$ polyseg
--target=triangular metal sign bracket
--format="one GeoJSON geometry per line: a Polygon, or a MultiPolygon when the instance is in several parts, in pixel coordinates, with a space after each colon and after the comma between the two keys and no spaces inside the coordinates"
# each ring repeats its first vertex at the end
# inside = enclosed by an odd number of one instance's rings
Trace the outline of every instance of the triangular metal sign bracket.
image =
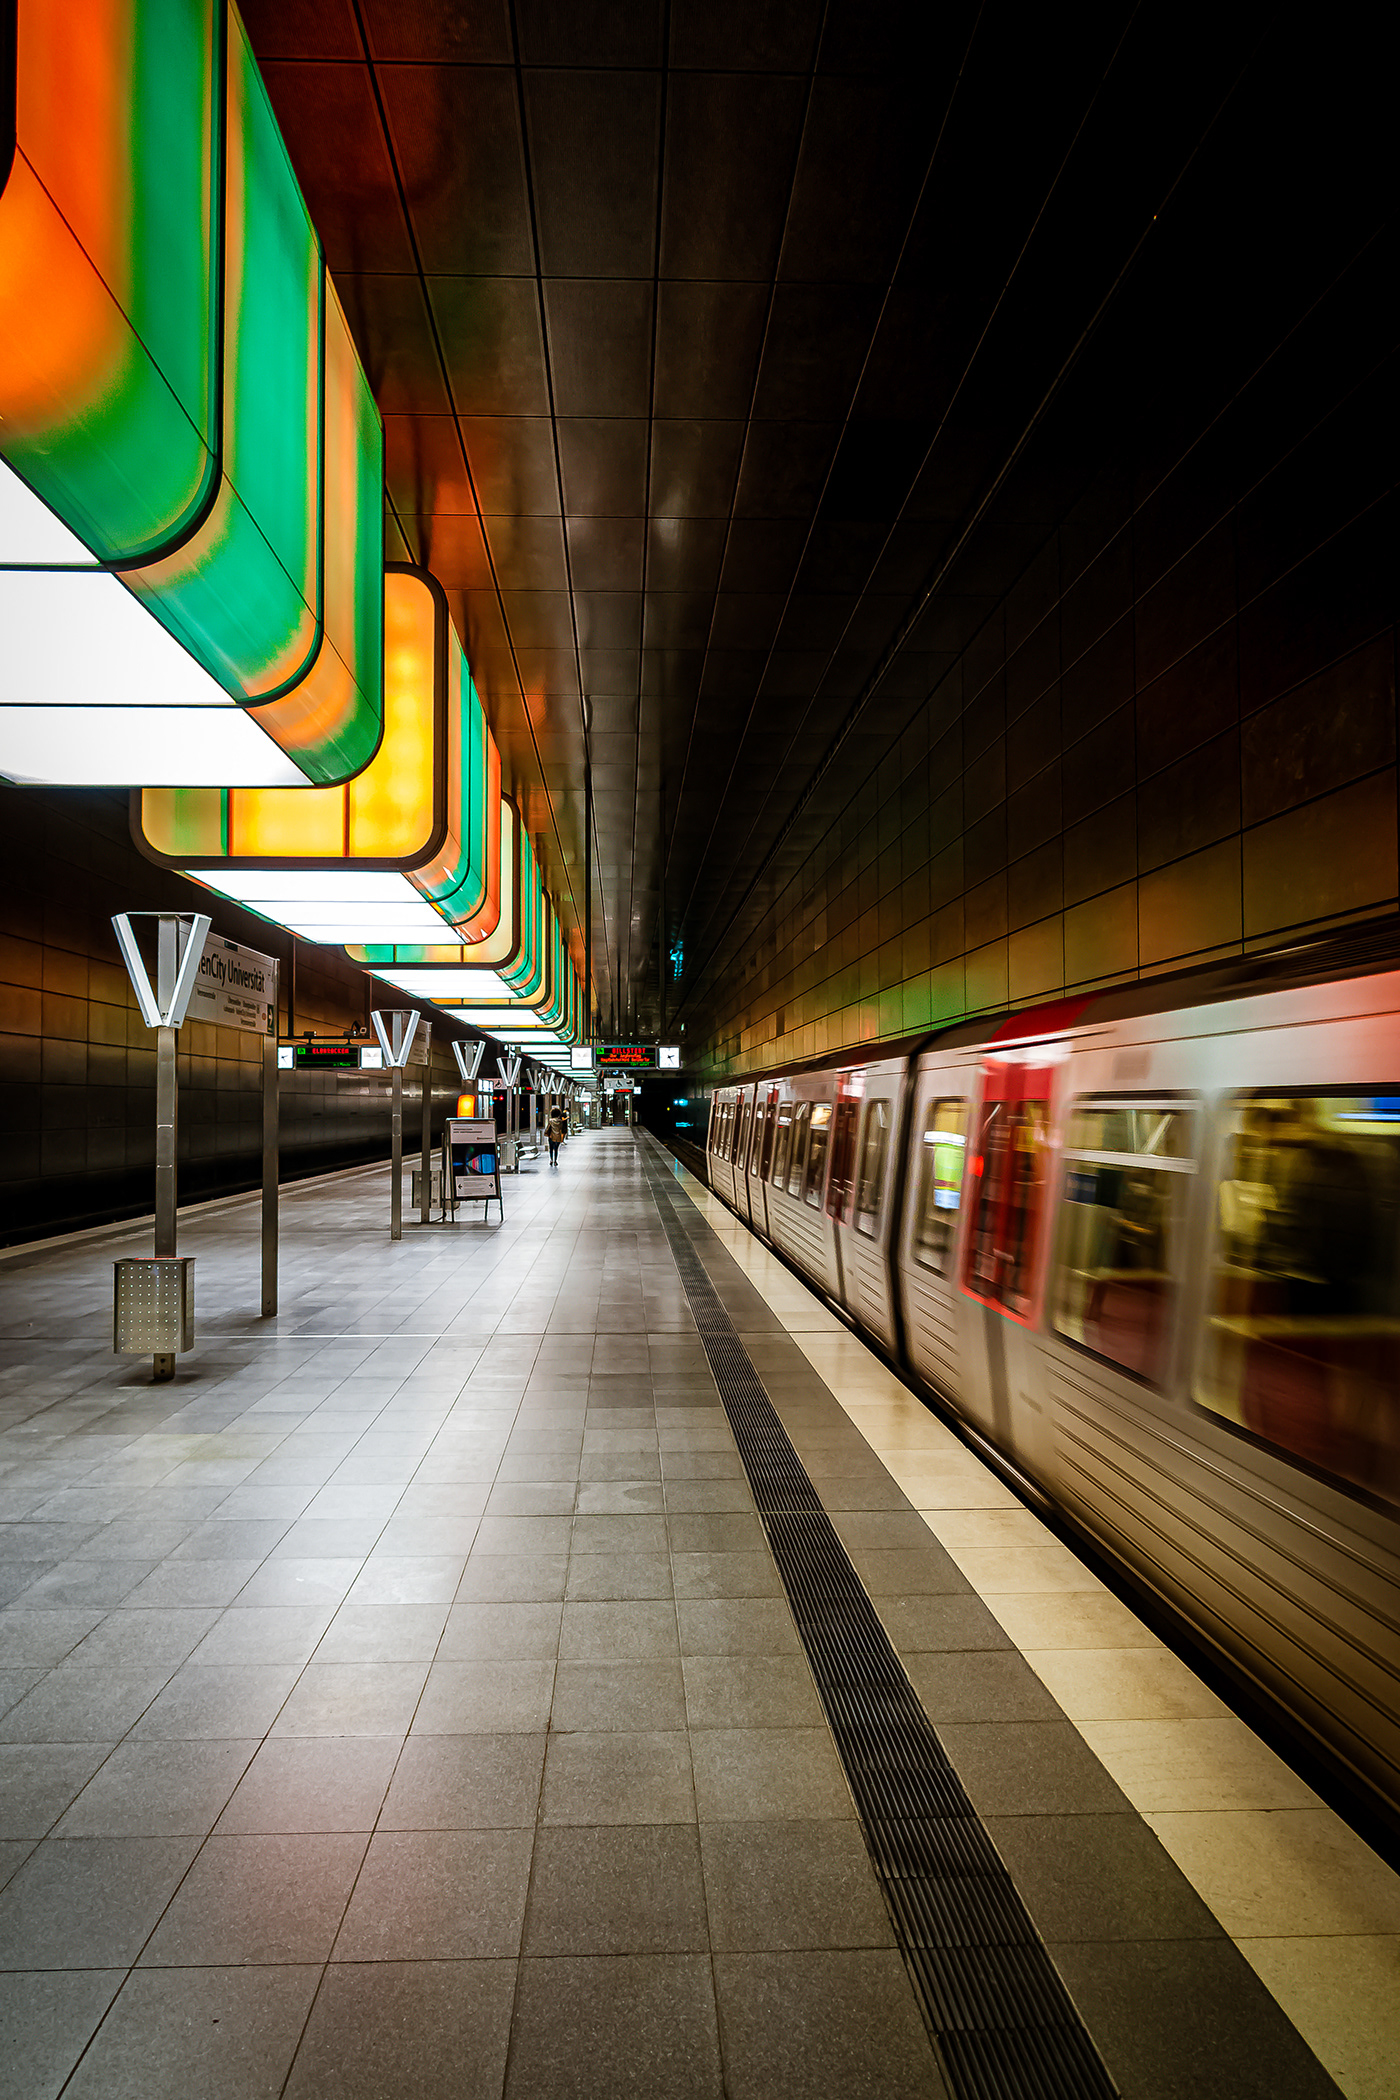
{"type": "Polygon", "coordinates": [[[114,914],[112,923],[142,1018],[147,1028],[180,1027],[184,1021],[212,923],[208,915],[141,912],[114,914]],[[135,918],[173,919],[186,933],[168,1005],[163,1010],[139,950],[131,922],[135,918]]]}

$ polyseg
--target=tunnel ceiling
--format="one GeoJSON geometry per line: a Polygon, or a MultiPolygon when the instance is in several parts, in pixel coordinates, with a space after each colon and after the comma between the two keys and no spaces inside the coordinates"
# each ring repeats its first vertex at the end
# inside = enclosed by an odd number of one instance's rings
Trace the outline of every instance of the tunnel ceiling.
{"type": "MultiPolygon", "coordinates": [[[[976,610],[1009,588],[1095,463],[1066,403],[1106,316],[1141,325],[1156,251],[1198,237],[1171,214],[1261,34],[1249,10],[1186,21],[1180,10],[875,7],[866,0],[678,0],[610,6],[579,0],[246,0],[243,13],[386,423],[389,553],[427,563],[444,582],[518,796],[582,962],[585,756],[591,757],[595,818],[593,976],[605,1025],[618,990],[642,1024],[655,1021],[662,883],[667,947],[683,955],[670,1013],[740,950],[746,928],[965,642],[976,610]]],[[[1095,384],[1098,424],[1114,410],[1095,384]]]]}

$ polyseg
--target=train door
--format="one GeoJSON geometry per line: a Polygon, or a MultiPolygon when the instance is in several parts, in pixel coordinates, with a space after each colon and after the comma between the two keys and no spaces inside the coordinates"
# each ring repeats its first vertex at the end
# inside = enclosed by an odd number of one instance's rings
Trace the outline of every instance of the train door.
{"type": "Polygon", "coordinates": [[[849,1215],[854,1186],[857,1135],[865,1078],[863,1071],[840,1075],[831,1127],[830,1162],[825,1205],[838,1298],[859,1319],[862,1314],[854,1274],[847,1275],[847,1258],[843,1260],[842,1225],[849,1215]]]}
{"type": "Polygon", "coordinates": [[[968,1215],[960,1277],[968,1328],[966,1404],[999,1445],[1022,1456],[1038,1473],[1048,1468],[1051,1455],[1041,1392],[1042,1374],[1032,1330],[1038,1322],[1045,1272],[1045,1231],[1051,1180],[1053,1086],[1065,1053],[1060,1047],[1035,1044],[1021,1050],[993,1053],[984,1063],[975,1123],[970,1135],[972,1152],[967,1188],[968,1215]]]}
{"type": "Polygon", "coordinates": [[[762,1108],[756,1089],[748,1093],[745,1136],[741,1152],[736,1162],[736,1206],[742,1221],[752,1227],[752,1192],[750,1166],[754,1152],[760,1140],[762,1108]]]}
{"type": "Polygon", "coordinates": [[[898,1252],[906,1347],[913,1367],[951,1400],[960,1401],[964,1393],[963,1346],[960,1340],[956,1266],[958,1230],[967,1179],[967,1141],[975,1067],[946,1065],[920,1071],[912,1108],[908,1144],[910,1153],[898,1252]]]}
{"type": "Polygon", "coordinates": [[[779,1087],[771,1086],[761,1103],[759,1120],[751,1150],[749,1177],[751,1221],[755,1230],[767,1238],[771,1238],[767,1209],[767,1188],[774,1143],[779,1095],[779,1087]]]}
{"type": "Polygon", "coordinates": [[[846,1305],[889,1348],[895,1341],[886,1250],[889,1227],[887,1211],[896,1158],[899,1074],[875,1069],[850,1077],[863,1081],[864,1098],[850,1099],[838,1108],[838,1129],[833,1141],[832,1188],[840,1181],[839,1203],[832,1210],[839,1246],[846,1305]]]}

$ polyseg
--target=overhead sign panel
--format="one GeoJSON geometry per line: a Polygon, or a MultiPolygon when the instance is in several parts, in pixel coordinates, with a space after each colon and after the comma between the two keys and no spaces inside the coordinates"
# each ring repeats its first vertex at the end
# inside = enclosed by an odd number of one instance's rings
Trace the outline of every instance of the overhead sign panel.
{"type": "Polygon", "coordinates": [[[626,1069],[652,1070],[657,1066],[657,1051],[655,1046],[639,1044],[612,1044],[600,1046],[598,1053],[598,1069],[605,1072],[626,1069]]]}

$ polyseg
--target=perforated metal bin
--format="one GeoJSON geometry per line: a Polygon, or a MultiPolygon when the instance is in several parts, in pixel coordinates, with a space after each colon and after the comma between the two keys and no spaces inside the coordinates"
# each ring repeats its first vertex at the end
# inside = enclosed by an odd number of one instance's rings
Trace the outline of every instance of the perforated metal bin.
{"type": "Polygon", "coordinates": [[[123,1258],[114,1262],[114,1352],[149,1355],[183,1353],[194,1347],[194,1257],[123,1258]]]}

